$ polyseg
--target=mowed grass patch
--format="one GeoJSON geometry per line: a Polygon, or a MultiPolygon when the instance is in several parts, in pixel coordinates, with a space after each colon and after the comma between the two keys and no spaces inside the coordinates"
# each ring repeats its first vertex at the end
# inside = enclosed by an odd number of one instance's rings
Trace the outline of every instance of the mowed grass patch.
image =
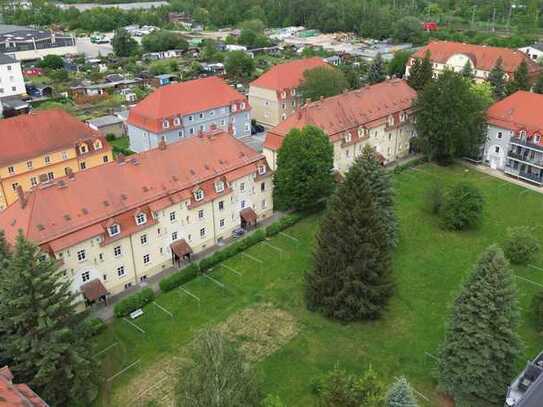
{"type": "MultiPolygon", "coordinates": [[[[406,375],[418,391],[426,395],[430,400],[426,405],[438,405],[435,375],[435,358],[443,335],[450,304],[481,251],[490,245],[504,240],[508,226],[534,225],[538,236],[543,242],[543,231],[539,217],[543,204],[543,195],[459,166],[445,168],[428,164],[393,175],[397,212],[400,222],[400,243],[394,255],[393,263],[396,292],[383,319],[374,322],[343,325],[307,311],[303,301],[303,275],[311,266],[311,258],[319,216],[310,217],[267,242],[281,251],[260,243],[245,252],[261,262],[239,255],[216,267],[209,275],[226,286],[225,290],[202,276],[184,287],[201,299],[201,304],[178,289],[158,297],[156,301],[175,315],[173,319],[151,304],[145,307],[145,315],[134,321],[146,331],[145,336],[122,321],[117,321],[95,341],[97,351],[116,341],[120,344],[102,355],[105,373],[110,375],[139,359],[139,364],[114,380],[101,394],[122,394],[138,376],[158,360],[175,356],[202,327],[215,327],[242,310],[262,304],[270,304],[275,308],[287,312],[296,320],[297,334],[266,358],[256,364],[266,392],[277,394],[290,406],[314,405],[315,401],[311,389],[314,379],[338,363],[347,370],[360,373],[370,364],[389,382],[399,375],[406,375]],[[433,183],[440,182],[446,187],[462,180],[468,181],[480,188],[486,200],[483,223],[479,229],[466,232],[446,232],[439,227],[439,220],[425,210],[425,193],[433,183]]],[[[519,369],[540,350],[543,341],[532,321],[530,307],[532,296],[542,288],[519,278],[517,283],[522,314],[521,335],[525,343],[524,351],[518,362],[519,369]]],[[[543,260],[541,256],[533,263],[538,268],[514,267],[519,276],[543,285],[543,260]]]]}

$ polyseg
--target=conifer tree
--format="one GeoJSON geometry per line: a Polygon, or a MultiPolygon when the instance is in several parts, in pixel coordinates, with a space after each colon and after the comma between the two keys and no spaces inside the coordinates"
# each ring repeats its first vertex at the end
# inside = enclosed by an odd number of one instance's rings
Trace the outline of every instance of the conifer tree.
{"type": "Polygon", "coordinates": [[[432,80],[433,76],[433,72],[432,63],[430,59],[430,53],[431,52],[427,51],[423,59],[416,58],[414,63],[410,70],[410,72],[408,80],[408,84],[414,89],[418,91],[423,90],[428,83],[432,80]]]}
{"type": "Polygon", "coordinates": [[[471,81],[474,77],[474,74],[470,61],[466,61],[466,62],[461,72],[461,75],[466,79],[471,81]]]}
{"type": "Polygon", "coordinates": [[[441,386],[461,405],[478,406],[487,403],[502,402],[505,390],[515,373],[514,365],[519,352],[520,342],[517,332],[519,324],[519,311],[512,271],[501,249],[496,246],[490,246],[480,257],[471,274],[467,277],[462,290],[454,302],[451,315],[444,342],[440,350],[439,367],[439,377],[441,386]]]}
{"type": "Polygon", "coordinates": [[[54,260],[44,259],[38,247],[19,234],[16,244],[11,256],[7,273],[0,273],[0,330],[3,334],[0,340],[0,350],[12,359],[11,366],[18,381],[27,383],[45,400],[52,406],[70,406],[89,405],[96,393],[95,380],[96,370],[84,338],[75,334],[82,316],[75,313],[73,303],[75,297],[70,288],[70,282],[64,278],[54,260]]]}
{"type": "Polygon", "coordinates": [[[368,75],[368,80],[370,84],[374,84],[382,82],[386,79],[386,72],[384,62],[381,55],[378,53],[369,68],[368,75]]]}
{"type": "Polygon", "coordinates": [[[387,394],[385,406],[388,407],[417,407],[417,403],[412,389],[405,377],[400,377],[392,384],[387,394]]]}
{"type": "Polygon", "coordinates": [[[517,69],[514,74],[513,80],[509,83],[509,95],[519,90],[523,90],[526,91],[530,90],[528,66],[527,62],[524,59],[519,65],[517,69]]]}
{"type": "Polygon", "coordinates": [[[533,89],[533,92],[540,94],[543,94],[543,72],[541,72],[538,77],[533,89]]]}
{"type": "Polygon", "coordinates": [[[503,68],[503,61],[501,57],[500,57],[491,71],[488,77],[488,81],[491,85],[493,90],[493,95],[496,100],[499,100],[505,97],[507,93],[507,85],[503,68]]]}
{"type": "Polygon", "coordinates": [[[379,199],[376,198],[373,187],[364,168],[363,158],[359,156],[347,173],[344,182],[338,186],[337,191],[330,199],[328,207],[320,226],[313,262],[313,269],[305,275],[305,296],[308,309],[320,312],[326,316],[337,320],[348,321],[377,319],[382,313],[393,291],[390,249],[387,243],[387,228],[383,213],[379,208],[379,199]]]}

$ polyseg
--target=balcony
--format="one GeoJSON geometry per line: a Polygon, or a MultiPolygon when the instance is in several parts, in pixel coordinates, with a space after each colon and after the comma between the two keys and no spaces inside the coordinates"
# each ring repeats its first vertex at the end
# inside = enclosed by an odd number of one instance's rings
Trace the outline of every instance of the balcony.
{"type": "Polygon", "coordinates": [[[511,165],[506,165],[504,171],[506,174],[534,183],[538,185],[543,185],[543,177],[542,175],[538,175],[534,173],[529,173],[523,170],[513,168],[511,165]]]}
{"type": "Polygon", "coordinates": [[[543,159],[541,159],[541,155],[539,154],[535,154],[537,155],[533,158],[529,157],[530,152],[528,151],[523,152],[525,153],[519,153],[513,150],[509,150],[507,156],[512,159],[521,162],[525,163],[529,165],[535,166],[543,169],[543,159]]]}
{"type": "Polygon", "coordinates": [[[510,142],[511,144],[516,145],[522,146],[536,151],[543,152],[543,146],[542,146],[538,144],[531,143],[531,142],[525,139],[522,139],[518,137],[511,137],[510,142]]]}

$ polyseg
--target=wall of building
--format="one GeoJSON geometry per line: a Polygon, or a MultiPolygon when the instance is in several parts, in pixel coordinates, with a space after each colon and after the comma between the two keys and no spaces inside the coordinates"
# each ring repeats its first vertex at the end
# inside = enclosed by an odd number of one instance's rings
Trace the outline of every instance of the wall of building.
{"type": "Polygon", "coordinates": [[[69,54],[77,54],[78,52],[76,46],[68,46],[64,47],[58,47],[30,50],[13,52],[7,51],[6,54],[13,57],[19,61],[27,61],[41,59],[50,54],[62,56],[69,54]]]}
{"type": "Polygon", "coordinates": [[[300,105],[301,99],[297,94],[297,90],[286,91],[278,96],[277,92],[273,90],[251,86],[249,92],[249,102],[252,108],[252,118],[261,124],[267,127],[273,127],[277,125],[283,120],[295,112],[300,105]]]}
{"type": "Polygon", "coordinates": [[[484,147],[483,158],[484,162],[492,168],[495,169],[504,170],[511,137],[513,136],[513,131],[509,129],[497,127],[489,124],[487,128],[487,135],[484,147]]]}
{"type": "Polygon", "coordinates": [[[241,137],[251,135],[251,115],[250,111],[232,112],[230,106],[217,108],[182,116],[180,126],[162,132],[157,134],[135,126],[129,123],[127,127],[130,140],[130,150],[137,152],[141,152],[158,147],[158,144],[163,137],[167,143],[174,142],[186,137],[196,135],[201,131],[205,132],[210,130],[214,126],[220,129],[227,130],[231,124],[234,137],[241,137]]]}
{"type": "Polygon", "coordinates": [[[0,65],[0,98],[5,97],[26,95],[26,90],[20,62],[13,63],[5,64],[0,65]]]}

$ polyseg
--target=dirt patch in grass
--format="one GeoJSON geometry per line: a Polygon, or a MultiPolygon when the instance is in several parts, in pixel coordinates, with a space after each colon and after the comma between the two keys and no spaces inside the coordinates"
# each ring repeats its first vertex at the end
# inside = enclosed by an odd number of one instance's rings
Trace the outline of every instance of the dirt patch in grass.
{"type": "MultiPolygon", "coordinates": [[[[274,308],[269,303],[241,310],[214,328],[239,345],[243,354],[252,362],[261,360],[279,349],[291,340],[298,332],[298,327],[295,318],[287,312],[274,308]]],[[[189,361],[186,353],[190,345],[180,350],[179,354],[161,359],[146,368],[126,385],[117,390],[113,395],[111,404],[115,406],[124,406],[145,407],[149,405],[160,407],[173,406],[176,370],[181,362],[189,361]]]]}
{"type": "Polygon", "coordinates": [[[298,325],[295,318],[286,311],[275,308],[269,304],[263,304],[255,307],[245,309],[231,316],[217,327],[217,330],[222,333],[231,340],[239,343],[242,353],[251,361],[257,361],[262,360],[282,347],[298,334],[298,325]]]}

